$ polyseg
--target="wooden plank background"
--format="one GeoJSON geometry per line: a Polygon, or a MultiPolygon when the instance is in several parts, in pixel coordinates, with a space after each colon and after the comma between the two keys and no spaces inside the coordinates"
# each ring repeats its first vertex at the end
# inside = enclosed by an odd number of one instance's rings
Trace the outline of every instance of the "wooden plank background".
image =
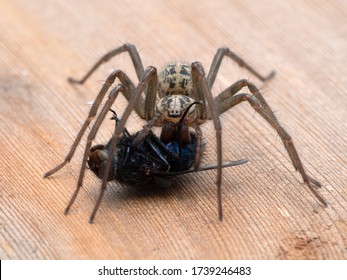
{"type": "MultiPolygon", "coordinates": [[[[347,113],[347,2],[343,0],[325,1],[183,1],[48,1],[1,0],[0,5],[0,135],[1,142],[0,179],[0,259],[347,259],[347,201],[346,197],[347,113]],[[83,86],[75,87],[67,83],[67,76],[81,77],[100,56],[125,42],[131,42],[138,47],[145,66],[153,65],[159,68],[171,61],[201,61],[208,70],[216,48],[227,45],[264,74],[276,69],[276,78],[264,84],[228,59],[224,61],[214,89],[215,95],[239,78],[248,78],[259,86],[280,120],[292,136],[308,171],[325,185],[319,192],[329,201],[329,208],[323,208],[311,194],[291,165],[279,137],[246,103],[222,115],[224,159],[249,158],[249,164],[224,170],[223,177],[224,222],[217,220],[215,171],[183,176],[174,181],[174,186],[165,190],[137,191],[114,183],[109,186],[94,224],[89,224],[88,219],[99,192],[100,181],[87,171],[83,188],[69,215],[65,216],[63,211],[75,187],[85,140],[81,144],[70,164],[49,179],[41,178],[45,172],[63,160],[90,107],[87,103],[95,97],[103,81],[113,68],[123,69],[135,80],[134,70],[127,54],[123,54],[103,66],[83,86]]],[[[215,141],[213,124],[207,123],[201,126],[208,146],[204,159],[206,163],[215,162],[215,141]]],[[[95,142],[102,143],[111,136],[113,123],[107,119],[95,142]]],[[[140,129],[143,123],[134,115],[126,126],[133,131],[140,129]]],[[[121,97],[113,108],[120,112],[127,103],[121,97]]]]}

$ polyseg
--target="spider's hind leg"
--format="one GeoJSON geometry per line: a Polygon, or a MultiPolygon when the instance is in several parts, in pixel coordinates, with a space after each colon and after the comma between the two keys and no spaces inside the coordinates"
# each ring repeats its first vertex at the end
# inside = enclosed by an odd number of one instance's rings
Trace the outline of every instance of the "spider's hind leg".
{"type": "MultiPolygon", "coordinates": [[[[312,185],[312,184],[319,188],[322,184],[307,174],[304,168],[300,158],[291,137],[283,127],[279,123],[274,115],[269,106],[264,108],[264,104],[268,106],[266,101],[263,102],[257,98],[256,94],[252,95],[244,93],[240,93],[229,98],[220,100],[219,100],[217,104],[217,108],[224,108],[220,111],[225,111],[237,105],[244,101],[248,101],[255,111],[261,115],[278,133],[290,157],[295,169],[300,173],[304,181],[311,191],[316,197],[323,205],[327,206],[327,202],[325,200],[316,190],[312,185]]],[[[255,89],[259,92],[253,84],[250,89],[253,94],[255,89]]]]}
{"type": "MultiPolygon", "coordinates": [[[[219,114],[221,114],[230,109],[241,102],[237,94],[242,88],[247,87],[254,97],[259,104],[259,108],[264,111],[271,121],[278,127],[284,130],[281,126],[274,113],[261,93],[257,87],[252,83],[245,79],[242,79],[233,84],[226,89],[216,97],[215,96],[214,101],[218,110],[219,114]]],[[[282,133],[281,138],[289,154],[294,166],[296,170],[300,172],[305,182],[309,181],[318,187],[321,187],[321,183],[313,178],[306,174],[302,166],[301,161],[293,144],[286,144],[283,137],[290,138],[291,142],[291,138],[286,131],[286,136],[282,133]],[[293,148],[290,147],[293,146],[293,148]]]]}
{"type": "Polygon", "coordinates": [[[229,100],[229,99],[239,92],[242,88],[247,87],[249,90],[259,102],[264,110],[268,113],[271,118],[278,122],[278,121],[272,110],[259,90],[254,84],[249,81],[245,79],[241,79],[233,84],[227,88],[217,96],[214,98],[214,102],[216,105],[218,109],[219,114],[221,114],[230,109],[234,106],[229,100]]]}
{"type": "Polygon", "coordinates": [[[263,76],[250,65],[239,56],[228,48],[226,47],[222,47],[217,50],[217,52],[214,57],[209,71],[207,77],[207,82],[209,89],[211,89],[213,85],[221,64],[221,63],[225,56],[228,57],[237,63],[239,66],[244,68],[254,75],[259,79],[264,82],[270,79],[275,75],[274,71],[270,72],[267,76],[263,76]]]}

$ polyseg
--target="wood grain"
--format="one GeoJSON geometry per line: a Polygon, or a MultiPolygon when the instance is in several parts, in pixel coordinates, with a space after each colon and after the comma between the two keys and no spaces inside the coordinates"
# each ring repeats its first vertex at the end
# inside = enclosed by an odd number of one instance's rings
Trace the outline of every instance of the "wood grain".
{"type": "MultiPolygon", "coordinates": [[[[346,186],[347,140],[347,6],[346,1],[225,1],[82,1],[40,1],[2,0],[0,4],[0,130],[1,147],[0,174],[0,259],[347,259],[347,190],[346,186]],[[225,160],[248,158],[249,164],[225,170],[223,174],[223,188],[224,222],[217,221],[215,171],[185,175],[174,181],[174,187],[150,192],[138,191],[114,183],[109,186],[94,224],[90,226],[88,219],[99,192],[100,181],[88,172],[81,192],[69,215],[65,216],[63,211],[75,187],[85,140],[83,140],[70,164],[49,179],[41,178],[45,172],[63,160],[89,109],[88,102],[95,97],[102,82],[114,67],[124,70],[135,80],[135,74],[128,55],[121,55],[100,68],[83,86],[75,87],[67,83],[67,76],[81,77],[100,56],[125,42],[131,42],[138,47],[145,66],[152,65],[160,68],[170,61],[201,61],[208,70],[216,48],[227,45],[264,74],[276,69],[276,78],[264,84],[229,60],[224,61],[213,91],[215,95],[239,78],[248,78],[259,86],[281,122],[290,133],[308,171],[324,184],[320,192],[328,201],[330,207],[324,208],[316,201],[293,168],[278,136],[246,103],[222,115],[223,137],[223,156],[225,160]]],[[[201,126],[208,146],[203,162],[211,163],[216,161],[214,129],[211,122],[201,126]]],[[[112,122],[107,119],[95,142],[102,143],[112,135],[112,122]]],[[[126,126],[133,131],[139,130],[144,123],[134,115],[126,126]]],[[[127,102],[120,98],[114,107],[120,113],[127,102]]]]}

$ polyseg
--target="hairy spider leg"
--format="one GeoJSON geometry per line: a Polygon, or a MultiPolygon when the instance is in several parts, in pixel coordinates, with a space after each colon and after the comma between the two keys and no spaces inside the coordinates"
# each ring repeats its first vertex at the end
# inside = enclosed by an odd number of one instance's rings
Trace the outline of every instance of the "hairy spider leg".
{"type": "Polygon", "coordinates": [[[288,153],[295,168],[301,175],[304,181],[311,191],[320,202],[325,206],[327,206],[327,202],[316,190],[311,184],[312,183],[318,187],[322,186],[318,181],[314,179],[307,175],[304,168],[296,149],[294,145],[291,137],[286,131],[279,123],[276,118],[273,117],[274,115],[272,111],[269,113],[267,109],[263,108],[262,103],[255,96],[245,93],[240,93],[223,100],[224,99],[219,100],[216,104],[217,108],[222,108],[221,110],[222,112],[228,110],[244,101],[248,101],[248,102],[256,112],[260,114],[278,133],[288,153]]]}
{"type": "MultiPolygon", "coordinates": [[[[78,133],[75,140],[72,145],[68,153],[63,162],[44,174],[44,178],[48,177],[60,170],[63,167],[71,160],[79,143],[87,128],[96,115],[99,107],[107,92],[115,81],[117,77],[124,86],[127,89],[122,92],[128,101],[130,100],[135,87],[128,76],[124,72],[120,70],[114,70],[108,77],[104,83],[92,105],[88,114],[88,115],[78,133]]],[[[145,102],[143,98],[140,96],[137,103],[135,107],[136,112],[141,116],[145,116],[144,109],[140,109],[146,104],[146,106],[153,106],[149,101],[154,100],[152,103],[155,102],[155,96],[152,98],[148,98],[149,100],[145,102]]]]}
{"type": "Polygon", "coordinates": [[[278,121],[272,110],[256,86],[252,83],[245,79],[241,79],[230,86],[224,90],[218,95],[214,98],[214,103],[218,104],[218,108],[219,114],[221,114],[230,109],[229,104],[224,100],[228,100],[231,97],[238,93],[239,91],[245,87],[247,87],[249,90],[254,96],[258,100],[262,107],[274,121],[278,121]]]}
{"type": "MultiPolygon", "coordinates": [[[[219,115],[230,109],[234,106],[238,104],[234,104],[232,98],[236,98],[235,96],[242,88],[247,87],[249,90],[260,104],[260,106],[275,123],[280,126],[279,122],[276,117],[274,113],[257,87],[252,83],[247,80],[243,79],[233,84],[226,89],[216,97],[215,96],[214,101],[218,109],[219,115]]],[[[290,142],[293,144],[289,144],[281,138],[289,154],[293,164],[295,168],[295,170],[299,171],[302,176],[305,183],[309,181],[318,187],[321,187],[321,183],[307,174],[304,169],[298,154],[291,139],[290,142]],[[290,148],[292,146],[295,148],[290,148]]],[[[286,131],[287,137],[291,138],[286,131]]]]}
{"type": "MultiPolygon", "coordinates": [[[[253,94],[252,99],[255,98],[256,101],[251,104],[257,104],[259,109],[262,113],[263,118],[267,120],[270,124],[278,132],[296,170],[299,171],[304,181],[308,186],[309,188],[321,203],[326,206],[327,202],[317,192],[313,187],[311,183],[318,187],[321,187],[321,183],[307,174],[305,171],[296,149],[290,136],[279,123],[275,115],[263,96],[254,84],[245,79],[241,79],[230,86],[217,96],[214,98],[214,102],[217,108],[218,113],[221,114],[243,101],[234,101],[243,99],[233,95],[238,93],[243,88],[247,86],[251,93],[253,94]]],[[[267,76],[263,76],[241,58],[230,50],[229,48],[219,48],[213,59],[207,78],[207,84],[211,90],[223,59],[226,56],[237,62],[240,67],[244,67],[262,81],[264,82],[270,79],[275,75],[275,71],[270,72],[267,76]]],[[[207,118],[211,119],[214,117],[210,116],[207,118]]]]}
{"type": "Polygon", "coordinates": [[[115,100],[118,95],[119,92],[125,90],[124,86],[121,84],[116,87],[110,91],[108,99],[105,104],[97,118],[93,126],[88,135],[87,142],[85,148],[82,162],[79,175],[77,186],[65,210],[65,215],[68,214],[68,213],[76,198],[83,184],[83,180],[89,153],[92,143],[103,121],[111,106],[115,100]]]}
{"type": "MultiPolygon", "coordinates": [[[[112,58],[124,52],[128,52],[133,64],[135,70],[137,75],[138,81],[140,81],[144,73],[144,69],[142,61],[140,57],[139,53],[136,48],[133,44],[126,43],[119,47],[110,51],[101,57],[91,68],[80,80],[71,77],[67,80],[71,83],[79,84],[83,84],[103,63],[108,62],[112,58]]],[[[153,116],[154,112],[154,106],[156,99],[156,93],[150,88],[146,88],[144,92],[145,92],[145,99],[140,97],[138,102],[135,105],[134,109],[142,119],[146,120],[150,120],[153,116]]],[[[128,101],[130,100],[132,92],[134,91],[135,87],[127,75],[123,71],[119,77],[121,82],[128,87],[130,95],[125,96],[128,101]],[[124,79],[122,80],[122,76],[124,79]]]]}
{"type": "Polygon", "coordinates": [[[210,90],[211,90],[220,67],[222,61],[225,56],[228,57],[234,61],[241,67],[247,69],[250,73],[254,74],[257,78],[264,82],[270,79],[275,75],[275,71],[270,72],[267,76],[263,76],[257,71],[249,64],[246,62],[239,56],[230,50],[229,48],[224,47],[218,49],[214,57],[209,71],[207,77],[207,83],[210,90]]]}
{"type": "Polygon", "coordinates": [[[205,73],[203,68],[200,62],[195,62],[191,64],[192,71],[193,91],[195,96],[201,95],[205,98],[197,100],[198,101],[203,102],[203,100],[207,100],[207,105],[213,121],[216,133],[217,149],[217,193],[218,213],[219,219],[221,222],[223,218],[222,201],[221,183],[222,175],[222,156],[221,125],[218,113],[215,106],[212,95],[208,86],[205,73]],[[198,89],[202,90],[200,94],[196,93],[200,90],[198,89]]]}
{"type": "MultiPolygon", "coordinates": [[[[156,68],[150,66],[146,69],[140,82],[133,93],[128,105],[120,119],[119,123],[116,127],[110,150],[110,155],[114,154],[117,145],[120,137],[124,130],[126,122],[135,106],[136,103],[144,90],[147,86],[153,88],[156,92],[157,80],[157,73],[156,68]]],[[[92,213],[90,217],[90,223],[93,223],[94,219],[103,197],[105,192],[110,170],[112,163],[112,156],[109,156],[107,160],[105,171],[102,182],[101,189],[100,193],[92,213]]],[[[109,110],[114,101],[113,99],[108,99],[104,106],[106,112],[109,110]]],[[[89,151],[86,150],[85,152],[87,155],[89,151]]],[[[101,122],[104,120],[102,118],[101,122]]]]}
{"type": "Polygon", "coordinates": [[[108,61],[115,56],[124,52],[128,52],[129,54],[135,69],[138,79],[140,81],[142,77],[144,72],[144,68],[142,62],[142,61],[136,48],[134,45],[127,43],[119,47],[110,51],[101,57],[92,67],[80,80],[76,79],[70,77],[68,80],[72,83],[82,84],[91,76],[93,72],[97,70],[99,66],[108,61]]]}

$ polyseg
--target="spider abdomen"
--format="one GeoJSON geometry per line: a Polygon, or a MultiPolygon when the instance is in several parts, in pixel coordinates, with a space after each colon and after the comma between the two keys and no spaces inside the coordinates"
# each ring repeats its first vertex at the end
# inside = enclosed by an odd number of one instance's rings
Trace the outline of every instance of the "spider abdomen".
{"type": "Polygon", "coordinates": [[[193,89],[192,84],[191,67],[189,64],[179,63],[168,64],[159,74],[158,79],[158,87],[159,97],[163,97],[167,95],[181,95],[192,96],[193,89]]]}

